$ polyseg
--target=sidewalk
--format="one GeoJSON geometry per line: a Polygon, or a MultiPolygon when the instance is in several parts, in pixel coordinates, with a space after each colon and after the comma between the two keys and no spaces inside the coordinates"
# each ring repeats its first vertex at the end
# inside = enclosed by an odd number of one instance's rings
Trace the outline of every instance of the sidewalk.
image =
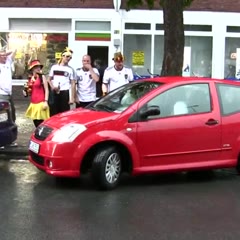
{"type": "Polygon", "coordinates": [[[27,158],[28,152],[28,145],[29,139],[32,133],[35,129],[32,120],[29,119],[25,117],[25,112],[29,104],[29,99],[25,98],[22,97],[21,99],[17,98],[19,99],[14,100],[16,109],[16,123],[18,127],[18,137],[16,141],[18,145],[19,146],[13,147],[7,147],[5,148],[6,149],[0,150],[0,158],[24,158],[22,157],[27,158]]]}

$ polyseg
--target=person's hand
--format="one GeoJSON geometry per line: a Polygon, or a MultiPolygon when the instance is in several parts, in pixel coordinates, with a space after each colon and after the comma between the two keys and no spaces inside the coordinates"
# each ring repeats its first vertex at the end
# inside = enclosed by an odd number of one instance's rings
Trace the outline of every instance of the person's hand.
{"type": "Polygon", "coordinates": [[[44,110],[46,110],[48,107],[48,102],[46,101],[44,101],[42,108],[44,110]]]}
{"type": "Polygon", "coordinates": [[[74,100],[72,99],[70,100],[69,101],[69,105],[70,105],[74,104],[74,100]]]}
{"type": "Polygon", "coordinates": [[[92,69],[92,68],[91,64],[87,63],[86,64],[85,63],[83,67],[88,70],[92,69]]]}

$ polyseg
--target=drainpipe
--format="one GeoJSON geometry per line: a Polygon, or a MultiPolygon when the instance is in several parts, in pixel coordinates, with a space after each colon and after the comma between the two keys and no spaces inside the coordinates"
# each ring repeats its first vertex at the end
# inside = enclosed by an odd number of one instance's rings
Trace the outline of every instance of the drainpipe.
{"type": "Polygon", "coordinates": [[[121,4],[121,0],[113,0],[113,4],[116,12],[119,12],[121,4]]]}

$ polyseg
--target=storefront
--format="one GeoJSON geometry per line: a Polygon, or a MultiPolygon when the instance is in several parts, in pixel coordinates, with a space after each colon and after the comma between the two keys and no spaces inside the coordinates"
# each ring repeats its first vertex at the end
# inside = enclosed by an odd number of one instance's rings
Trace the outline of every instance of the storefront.
{"type": "MultiPolygon", "coordinates": [[[[132,67],[136,75],[148,75],[149,72],[159,74],[161,70],[163,55],[163,44],[164,36],[162,11],[136,10],[132,10],[128,12],[124,10],[115,11],[115,9],[50,9],[10,8],[1,8],[0,47],[7,45],[12,49],[17,49],[17,54],[13,70],[13,75],[14,79],[25,79],[27,75],[26,70],[26,66],[29,59],[38,58],[44,65],[44,72],[47,74],[51,65],[56,62],[62,49],[66,46],[73,48],[74,54],[71,64],[74,68],[81,66],[81,59],[83,55],[87,53],[91,55],[93,59],[101,59],[104,66],[112,65],[112,57],[115,51],[121,50],[124,54],[126,59],[126,64],[132,67]]],[[[183,75],[204,76],[218,78],[234,78],[240,67],[240,26],[237,25],[240,21],[240,14],[236,13],[204,12],[200,12],[184,11],[185,43],[183,75]]]]}

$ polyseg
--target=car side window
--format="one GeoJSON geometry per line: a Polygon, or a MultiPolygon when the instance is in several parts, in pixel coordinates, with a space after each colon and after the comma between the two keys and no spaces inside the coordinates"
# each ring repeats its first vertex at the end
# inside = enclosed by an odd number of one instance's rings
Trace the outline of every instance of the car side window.
{"type": "Polygon", "coordinates": [[[211,111],[211,101],[210,94],[209,85],[204,83],[200,83],[198,84],[188,84],[175,87],[164,92],[158,95],[149,101],[144,107],[157,106],[160,108],[160,115],[154,116],[149,117],[149,119],[168,117],[180,115],[187,115],[191,114],[202,113],[211,111]]]}
{"type": "Polygon", "coordinates": [[[238,86],[229,85],[223,84],[217,84],[218,95],[220,104],[221,111],[222,115],[227,115],[235,113],[240,112],[240,87],[238,86]]]}

